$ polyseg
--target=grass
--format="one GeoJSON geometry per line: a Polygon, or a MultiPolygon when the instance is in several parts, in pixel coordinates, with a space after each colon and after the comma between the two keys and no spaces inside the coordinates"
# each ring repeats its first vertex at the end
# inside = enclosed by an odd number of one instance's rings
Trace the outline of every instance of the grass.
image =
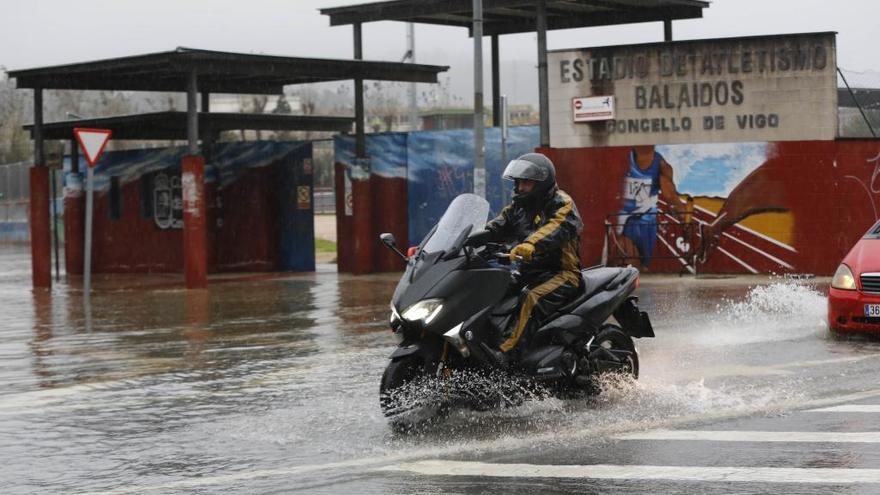
{"type": "Polygon", "coordinates": [[[336,243],[325,239],[315,238],[315,253],[336,253],[336,243]]]}

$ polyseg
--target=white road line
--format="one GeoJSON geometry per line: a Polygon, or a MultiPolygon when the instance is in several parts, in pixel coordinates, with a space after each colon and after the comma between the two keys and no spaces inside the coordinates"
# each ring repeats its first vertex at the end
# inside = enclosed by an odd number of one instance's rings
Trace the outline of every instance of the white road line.
{"type": "Polygon", "coordinates": [[[851,404],[849,405],[843,405],[809,410],[808,412],[848,412],[871,413],[880,413],[880,405],[863,405],[851,404]]]}
{"type": "Polygon", "coordinates": [[[880,469],[806,468],[724,467],[694,467],[631,465],[555,465],[509,464],[434,460],[402,464],[382,469],[388,471],[399,471],[434,476],[499,477],[512,478],[574,478],[630,480],[661,480],[718,482],[856,484],[861,483],[880,483],[880,469]]]}
{"type": "Polygon", "coordinates": [[[631,440],[683,440],[729,442],[777,442],[798,443],[807,442],[830,443],[880,443],[880,432],[876,431],[860,432],[825,432],[769,431],[743,431],[667,430],[660,429],[617,436],[618,439],[631,440]]]}
{"type": "MultiPolygon", "coordinates": [[[[514,439],[509,437],[469,442],[441,447],[433,446],[422,449],[406,450],[398,454],[347,460],[323,464],[283,466],[265,469],[254,469],[222,475],[182,478],[158,485],[146,486],[128,486],[91,493],[102,495],[127,495],[161,491],[180,491],[200,487],[224,485],[255,479],[279,477],[292,477],[321,470],[355,469],[359,471],[383,469],[383,465],[397,465],[391,470],[399,470],[400,462],[443,456],[449,456],[478,451],[518,450],[523,451],[536,446],[559,441],[559,435],[556,431],[514,439]]],[[[816,399],[807,401],[791,400],[774,403],[770,410],[766,405],[735,411],[719,411],[715,413],[703,413],[670,418],[660,418],[650,423],[656,426],[687,425],[699,421],[730,419],[772,410],[817,407],[880,397],[880,389],[872,389],[841,396],[816,399]]],[[[595,438],[596,431],[588,428],[583,430],[566,434],[566,443],[585,442],[595,438]]],[[[645,424],[641,421],[637,422],[624,421],[619,424],[605,428],[603,433],[612,434],[628,431],[645,424]]],[[[847,358],[846,360],[859,360],[878,355],[872,355],[867,357],[847,358]]]]}

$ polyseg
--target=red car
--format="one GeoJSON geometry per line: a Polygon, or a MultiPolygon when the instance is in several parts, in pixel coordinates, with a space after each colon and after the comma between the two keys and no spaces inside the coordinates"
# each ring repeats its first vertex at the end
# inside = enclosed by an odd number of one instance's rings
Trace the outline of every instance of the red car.
{"type": "Polygon", "coordinates": [[[868,231],[852,248],[836,271],[832,280],[828,298],[828,322],[831,329],[840,333],[859,332],[880,332],[880,222],[876,222],[868,231]]]}

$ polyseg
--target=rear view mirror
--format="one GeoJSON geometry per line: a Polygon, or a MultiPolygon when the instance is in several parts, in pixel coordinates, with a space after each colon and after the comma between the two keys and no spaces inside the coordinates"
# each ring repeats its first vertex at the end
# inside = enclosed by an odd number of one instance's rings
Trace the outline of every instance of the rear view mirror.
{"type": "Polygon", "coordinates": [[[379,235],[380,239],[386,246],[391,247],[396,247],[396,240],[393,234],[389,233],[383,233],[379,235]]]}
{"type": "Polygon", "coordinates": [[[393,234],[389,233],[382,233],[379,237],[382,243],[392,250],[405,260],[407,260],[407,256],[402,253],[396,246],[396,240],[393,234]]]}

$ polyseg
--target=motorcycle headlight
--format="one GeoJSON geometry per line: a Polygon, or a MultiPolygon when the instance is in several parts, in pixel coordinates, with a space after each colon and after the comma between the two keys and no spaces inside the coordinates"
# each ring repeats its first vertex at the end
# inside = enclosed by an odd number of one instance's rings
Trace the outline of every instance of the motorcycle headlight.
{"type": "Polygon", "coordinates": [[[845,290],[856,290],[857,288],[855,279],[850,268],[846,264],[841,264],[835,273],[830,284],[833,288],[845,290]]]}
{"type": "Polygon", "coordinates": [[[443,309],[442,300],[438,299],[426,299],[416,303],[407,308],[401,315],[403,319],[413,322],[417,321],[421,321],[426,325],[431,323],[443,309]]]}

